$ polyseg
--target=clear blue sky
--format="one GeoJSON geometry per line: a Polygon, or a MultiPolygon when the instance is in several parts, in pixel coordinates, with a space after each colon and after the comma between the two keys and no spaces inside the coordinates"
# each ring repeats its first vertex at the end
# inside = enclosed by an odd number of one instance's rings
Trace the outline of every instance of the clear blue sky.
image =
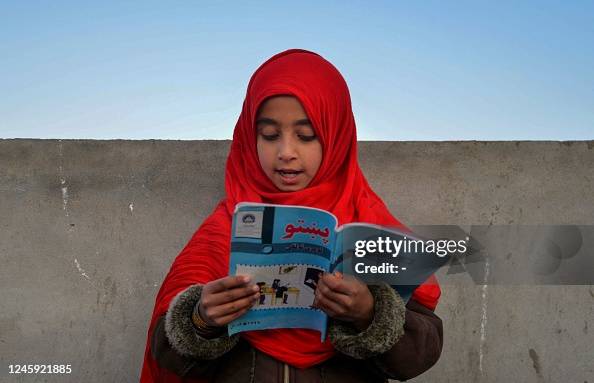
{"type": "Polygon", "coordinates": [[[264,1],[245,2],[107,1],[97,2],[71,1],[3,1],[0,6],[0,138],[191,139],[230,139],[250,75],[264,59],[287,48],[302,48],[317,51],[335,64],[344,75],[350,87],[359,136],[362,140],[561,140],[594,138],[594,1],[453,1],[368,2],[364,1],[302,2],[264,1]]]}

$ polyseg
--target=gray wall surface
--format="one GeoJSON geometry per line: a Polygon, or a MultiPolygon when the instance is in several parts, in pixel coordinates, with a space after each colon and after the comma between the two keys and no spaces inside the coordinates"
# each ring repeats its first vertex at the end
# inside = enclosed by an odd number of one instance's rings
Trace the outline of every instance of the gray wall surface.
{"type": "MultiPolygon", "coordinates": [[[[224,193],[224,167],[230,141],[168,141],[0,140],[0,381],[59,381],[130,382],[138,380],[144,351],[148,323],[158,289],[172,261],[224,193]],[[71,364],[73,372],[68,376],[8,376],[8,364],[71,364]]],[[[490,224],[594,224],[594,142],[360,142],[360,164],[374,190],[385,200],[394,215],[407,224],[449,224],[453,225],[490,224]]],[[[472,285],[460,277],[441,278],[443,294],[436,312],[444,320],[445,344],[439,363],[413,382],[594,382],[594,286],[526,286],[472,285]]]]}

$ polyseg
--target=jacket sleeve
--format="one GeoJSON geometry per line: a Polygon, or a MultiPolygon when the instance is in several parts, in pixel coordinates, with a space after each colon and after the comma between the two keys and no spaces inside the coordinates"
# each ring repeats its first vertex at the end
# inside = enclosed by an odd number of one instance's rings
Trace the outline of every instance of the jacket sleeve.
{"type": "Polygon", "coordinates": [[[202,338],[197,332],[191,320],[191,316],[195,306],[199,302],[202,289],[202,285],[193,285],[179,294],[172,300],[167,313],[159,318],[152,335],[151,344],[151,352],[153,357],[161,367],[165,368],[182,377],[192,377],[207,376],[215,370],[221,361],[221,357],[232,349],[239,342],[239,336],[235,335],[230,337],[225,333],[219,337],[211,339],[202,338]]]}
{"type": "Polygon", "coordinates": [[[398,294],[387,283],[377,286],[369,286],[374,297],[375,307],[374,319],[366,330],[359,332],[347,323],[332,320],[329,329],[330,339],[338,351],[356,359],[366,359],[367,365],[373,370],[382,374],[389,379],[406,380],[417,376],[424,372],[434,365],[440,357],[443,341],[443,331],[441,319],[431,310],[411,299],[406,306],[398,294]]]}

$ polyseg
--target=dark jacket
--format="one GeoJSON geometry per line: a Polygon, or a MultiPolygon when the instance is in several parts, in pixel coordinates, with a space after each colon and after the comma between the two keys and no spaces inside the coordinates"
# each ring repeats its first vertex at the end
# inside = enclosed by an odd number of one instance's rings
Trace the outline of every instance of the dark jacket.
{"type": "Polygon", "coordinates": [[[367,329],[360,332],[344,322],[330,320],[328,335],[338,353],[329,360],[307,369],[296,369],[255,349],[238,335],[230,336],[224,335],[214,339],[204,339],[197,334],[191,320],[191,313],[199,300],[202,286],[195,285],[182,292],[172,301],[168,313],[160,318],[153,333],[151,351],[158,364],[184,377],[203,377],[212,382],[315,383],[322,382],[333,383],[384,382],[388,379],[407,380],[419,375],[435,364],[441,354],[443,335],[441,320],[429,309],[411,299],[406,306],[394,290],[387,285],[369,286],[374,298],[374,319],[367,329]]]}

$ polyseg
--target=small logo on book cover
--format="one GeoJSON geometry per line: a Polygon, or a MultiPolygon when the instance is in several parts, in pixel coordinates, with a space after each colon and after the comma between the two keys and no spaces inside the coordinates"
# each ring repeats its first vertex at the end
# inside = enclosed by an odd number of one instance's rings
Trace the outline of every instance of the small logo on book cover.
{"type": "Polygon", "coordinates": [[[245,224],[252,224],[256,221],[256,217],[252,214],[247,214],[243,216],[242,221],[245,224]]]}
{"type": "Polygon", "coordinates": [[[261,238],[263,221],[263,211],[249,211],[247,212],[239,212],[237,215],[237,223],[235,231],[235,237],[254,238],[261,238]]]}

